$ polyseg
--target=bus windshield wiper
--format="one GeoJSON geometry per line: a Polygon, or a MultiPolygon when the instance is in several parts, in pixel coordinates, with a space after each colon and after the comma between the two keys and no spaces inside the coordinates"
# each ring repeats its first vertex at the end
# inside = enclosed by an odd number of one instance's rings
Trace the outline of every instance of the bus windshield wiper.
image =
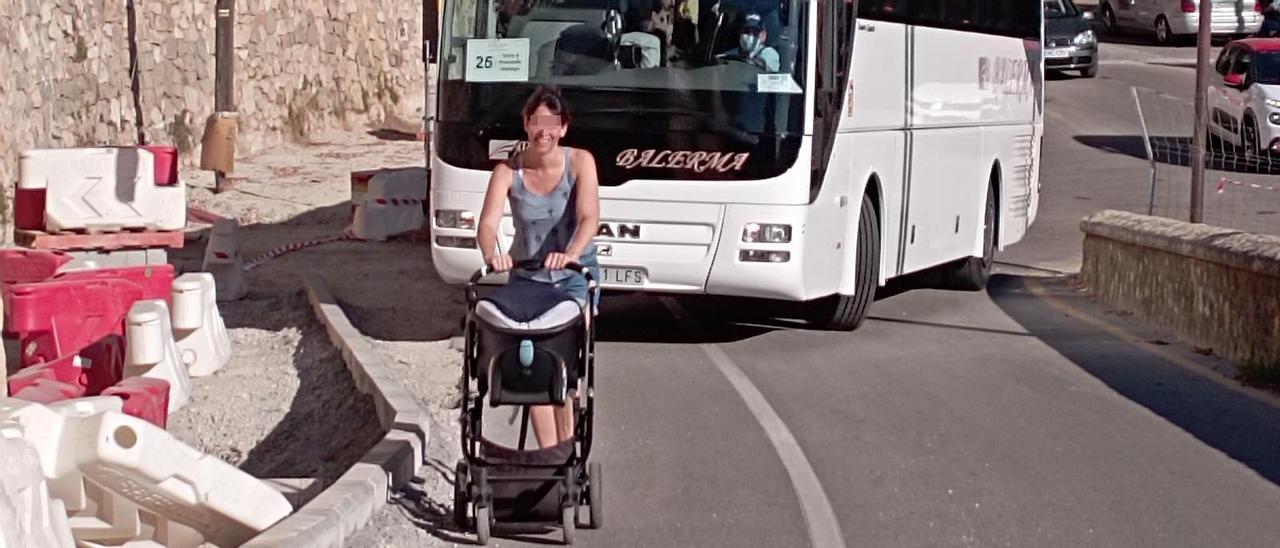
{"type": "Polygon", "coordinates": [[[578,110],[574,114],[622,114],[645,115],[662,114],[687,116],[699,119],[708,125],[717,133],[731,138],[745,144],[754,145],[759,144],[759,136],[733,126],[707,113],[691,109],[672,107],[659,108],[645,107],[630,107],[620,108],[599,108],[578,110]]]}

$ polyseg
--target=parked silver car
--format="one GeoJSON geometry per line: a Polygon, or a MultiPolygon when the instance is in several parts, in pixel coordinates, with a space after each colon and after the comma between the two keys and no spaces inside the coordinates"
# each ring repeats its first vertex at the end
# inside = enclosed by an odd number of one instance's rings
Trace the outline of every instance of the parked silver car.
{"type": "MultiPolygon", "coordinates": [[[[1106,31],[1112,34],[1125,31],[1152,32],[1158,43],[1163,45],[1172,43],[1180,38],[1196,35],[1199,23],[1199,3],[1195,0],[1100,0],[1099,13],[1106,31]]],[[[1214,0],[1211,32],[1215,35],[1248,35],[1257,31],[1262,23],[1261,5],[1254,0],[1214,0]]]]}

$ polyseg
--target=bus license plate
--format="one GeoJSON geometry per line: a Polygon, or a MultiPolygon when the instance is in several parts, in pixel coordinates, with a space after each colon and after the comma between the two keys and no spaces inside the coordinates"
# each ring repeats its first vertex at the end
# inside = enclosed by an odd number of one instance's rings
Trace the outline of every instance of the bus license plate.
{"type": "Polygon", "coordinates": [[[602,267],[602,272],[603,284],[614,286],[629,286],[636,287],[643,286],[645,281],[645,271],[637,268],[602,267]]]}
{"type": "Polygon", "coordinates": [[[1066,48],[1058,48],[1054,49],[1048,49],[1045,53],[1045,58],[1066,58],[1071,56],[1070,50],[1066,48]]]}

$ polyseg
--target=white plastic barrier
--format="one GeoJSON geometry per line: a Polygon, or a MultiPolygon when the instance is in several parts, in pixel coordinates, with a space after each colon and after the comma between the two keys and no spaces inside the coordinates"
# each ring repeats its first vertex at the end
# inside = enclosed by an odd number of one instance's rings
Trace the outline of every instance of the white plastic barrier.
{"type": "Polygon", "coordinates": [[[168,264],[168,254],[166,248],[150,248],[146,249],[105,251],[95,250],[83,250],[67,251],[72,256],[72,260],[60,267],[57,272],[63,272],[75,270],[89,270],[101,268],[117,268],[158,265],[168,264]]]}
{"type": "Polygon", "coordinates": [[[186,189],[182,182],[169,186],[155,185],[155,158],[151,152],[140,148],[122,147],[118,148],[79,148],[27,150],[20,155],[20,175],[18,187],[25,190],[46,189],[46,199],[44,219],[46,231],[52,232],[68,230],[113,231],[129,228],[143,228],[155,230],[180,230],[186,225],[186,189]]]}
{"type": "Polygon", "coordinates": [[[232,219],[224,219],[216,222],[211,230],[206,247],[201,270],[210,273],[214,276],[216,288],[216,301],[234,301],[244,297],[248,289],[245,266],[240,250],[238,223],[232,219]]]}
{"type": "Polygon", "coordinates": [[[113,412],[122,413],[124,400],[115,396],[94,396],[67,400],[45,405],[48,409],[64,416],[71,417],[80,417],[93,415],[109,411],[113,412]]]}
{"type": "Polygon", "coordinates": [[[51,495],[65,503],[74,540],[81,546],[141,546],[194,547],[209,543],[220,546],[239,546],[293,511],[286,498],[269,485],[212,456],[201,453],[151,423],[127,415],[109,411],[86,416],[64,416],[39,404],[7,398],[0,400],[0,431],[20,431],[21,437],[35,447],[51,495]]]}
{"type": "Polygon", "coordinates": [[[424,222],[423,204],[426,199],[427,187],[427,176],[424,168],[407,168],[381,171],[369,180],[367,190],[357,203],[352,228],[353,234],[359,239],[382,241],[392,236],[420,229],[424,222]]]}
{"type": "Polygon", "coordinates": [[[190,376],[195,377],[210,375],[224,367],[230,360],[232,353],[231,343],[217,305],[215,280],[211,273],[187,273],[175,279],[172,286],[172,327],[179,355],[190,376]]]}
{"type": "Polygon", "coordinates": [[[170,386],[168,413],[171,414],[185,406],[190,401],[191,383],[187,367],[183,364],[174,337],[168,306],[163,300],[140,300],[133,304],[126,318],[126,357],[124,374],[126,378],[141,376],[166,380],[170,386]]]}
{"type": "Polygon", "coordinates": [[[66,509],[61,501],[50,498],[45,477],[41,472],[40,457],[33,446],[21,438],[21,432],[15,428],[0,428],[0,548],[73,548],[74,542],[66,514],[66,509]]]}

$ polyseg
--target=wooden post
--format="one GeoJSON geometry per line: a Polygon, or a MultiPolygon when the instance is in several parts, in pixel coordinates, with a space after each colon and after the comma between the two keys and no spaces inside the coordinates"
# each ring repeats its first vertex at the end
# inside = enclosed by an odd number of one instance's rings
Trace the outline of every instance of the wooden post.
{"type": "MultiPolygon", "coordinates": [[[[216,60],[215,75],[215,111],[220,112],[235,112],[234,61],[234,53],[235,0],[216,0],[215,19],[215,56],[216,60]]],[[[223,171],[215,171],[215,194],[230,190],[230,183],[223,171]]]]}

